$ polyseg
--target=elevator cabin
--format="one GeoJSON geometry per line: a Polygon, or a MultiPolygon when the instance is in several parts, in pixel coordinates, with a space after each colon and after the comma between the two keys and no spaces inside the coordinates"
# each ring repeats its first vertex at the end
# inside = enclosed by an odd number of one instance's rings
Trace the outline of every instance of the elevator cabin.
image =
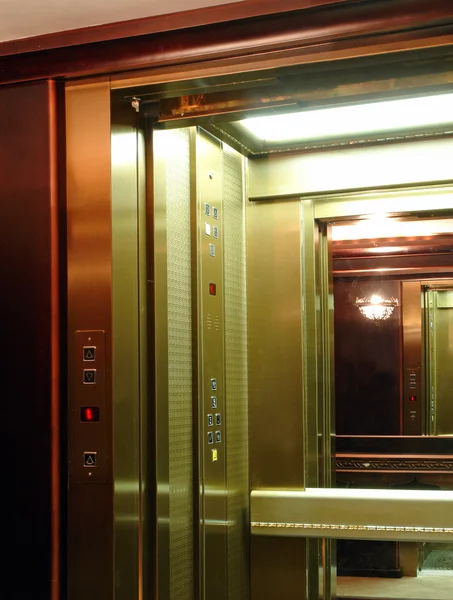
{"type": "Polygon", "coordinates": [[[359,61],[341,67],[329,65],[166,81],[134,79],[67,84],[66,92],[67,143],[69,404],[68,541],[68,598],[247,600],[357,598],[451,598],[453,566],[453,401],[453,226],[453,97],[449,80],[452,67],[446,60],[409,58],[404,63],[359,61]]]}

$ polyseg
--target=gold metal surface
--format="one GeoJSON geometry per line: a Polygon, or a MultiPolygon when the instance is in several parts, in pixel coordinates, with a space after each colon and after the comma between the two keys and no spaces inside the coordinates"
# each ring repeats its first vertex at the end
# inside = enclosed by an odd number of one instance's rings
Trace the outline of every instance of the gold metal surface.
{"type": "Polygon", "coordinates": [[[228,600],[248,600],[250,596],[249,487],[248,435],[249,425],[248,419],[247,328],[245,198],[245,159],[237,152],[223,144],[222,161],[223,228],[224,242],[224,303],[225,325],[225,399],[226,421],[227,503],[227,562],[228,600]]]}
{"type": "Polygon", "coordinates": [[[425,431],[425,398],[423,381],[422,358],[422,294],[420,281],[406,281],[401,283],[402,340],[403,348],[403,388],[401,413],[403,418],[402,433],[406,435],[424,435],[425,431]],[[412,396],[416,398],[415,402],[409,401],[412,396]]]}
{"type": "Polygon", "coordinates": [[[453,384],[453,372],[451,368],[453,356],[453,347],[451,342],[453,329],[453,287],[449,289],[444,287],[443,289],[428,289],[425,294],[428,320],[425,328],[427,333],[427,351],[426,355],[428,408],[429,432],[433,435],[453,435],[453,409],[451,401],[451,392],[453,384]]]}
{"type": "Polygon", "coordinates": [[[423,216],[440,218],[449,215],[453,209],[453,188],[450,184],[440,185],[435,183],[422,186],[411,186],[392,189],[373,190],[360,192],[351,191],[344,193],[340,192],[317,197],[315,204],[315,218],[322,220],[338,220],[356,217],[364,217],[400,215],[405,215],[423,216]]]}
{"type": "Polygon", "coordinates": [[[169,462],[168,429],[169,418],[168,409],[168,341],[167,252],[166,193],[167,184],[166,165],[167,153],[159,151],[159,145],[150,129],[147,136],[147,192],[152,204],[152,215],[150,220],[153,227],[152,231],[154,246],[154,260],[148,255],[149,263],[154,262],[152,270],[148,267],[148,297],[153,299],[154,317],[151,329],[154,334],[154,366],[155,370],[154,387],[155,451],[155,472],[156,508],[154,538],[156,553],[159,559],[156,563],[156,571],[154,581],[154,594],[164,599],[170,598],[169,561],[170,542],[169,537],[170,518],[169,511],[169,462]],[[161,177],[155,177],[155,173],[162,173],[161,177]]]}
{"type": "Polygon", "coordinates": [[[191,243],[192,148],[191,131],[182,129],[168,132],[155,132],[149,137],[148,156],[148,180],[153,200],[154,268],[150,275],[150,297],[154,297],[155,363],[155,383],[156,481],[157,493],[156,520],[157,567],[155,593],[161,600],[192,600],[197,584],[198,563],[195,554],[195,534],[197,509],[194,502],[195,468],[197,457],[197,442],[194,436],[193,388],[195,383],[193,356],[194,348],[191,243]]]}
{"type": "Polygon", "coordinates": [[[400,542],[398,546],[399,558],[399,564],[404,577],[415,577],[418,575],[420,555],[421,548],[419,543],[413,542],[400,542]]]}
{"type": "Polygon", "coordinates": [[[113,500],[112,415],[109,409],[102,416],[105,427],[105,443],[99,439],[99,460],[105,464],[105,480],[101,482],[77,481],[76,468],[82,459],[77,447],[78,440],[74,438],[74,428],[81,416],[74,411],[80,375],[77,360],[80,350],[74,333],[79,330],[105,331],[105,406],[110,407],[112,402],[111,333],[112,306],[111,231],[111,172],[110,153],[111,133],[109,84],[105,82],[92,85],[67,86],[66,91],[66,144],[67,166],[68,312],[69,440],[68,545],[68,600],[87,600],[113,597],[114,568],[113,563],[113,500]]]}
{"type": "MultiPolygon", "coordinates": [[[[305,468],[302,363],[301,245],[300,210],[298,202],[278,202],[273,204],[255,203],[247,205],[247,251],[249,424],[250,479],[252,488],[290,488],[303,489],[305,468]]],[[[265,540],[255,539],[251,549],[251,596],[253,600],[269,600],[279,597],[298,598],[305,588],[305,542],[289,543],[285,540],[277,540],[271,545],[265,540]]]]}
{"type": "Polygon", "coordinates": [[[198,336],[199,405],[201,477],[200,482],[203,495],[202,516],[202,598],[227,598],[226,560],[227,556],[226,438],[226,430],[224,334],[223,226],[222,163],[222,147],[220,142],[200,129],[197,136],[196,155],[197,168],[196,172],[197,190],[196,198],[198,267],[197,271],[198,303],[198,336]],[[210,293],[210,283],[216,284],[216,295],[210,293]],[[213,407],[212,398],[217,399],[213,407]],[[217,451],[214,461],[213,450],[217,451]]]}
{"type": "MultiPolygon", "coordinates": [[[[301,249],[300,253],[302,302],[301,312],[302,322],[302,367],[304,427],[305,486],[316,487],[325,487],[322,478],[322,468],[317,455],[321,456],[322,448],[317,446],[322,443],[323,429],[322,382],[321,373],[317,370],[322,368],[322,357],[320,353],[321,317],[318,293],[316,261],[319,255],[318,240],[318,229],[314,219],[314,209],[312,201],[306,200],[301,203],[301,249]]],[[[299,257],[295,255],[291,259],[297,263],[299,257]]]]}
{"type": "MultiPolygon", "coordinates": [[[[356,190],[398,186],[421,185],[436,182],[440,184],[452,182],[452,175],[448,159],[453,147],[453,139],[436,140],[384,145],[379,147],[351,148],[301,154],[290,154],[249,160],[249,198],[255,200],[266,199],[334,193],[337,195],[342,191],[352,192],[356,190]],[[401,156],[405,157],[403,162],[401,156]]],[[[391,208],[383,207],[382,212],[391,210],[391,208]]]]}
{"type": "Polygon", "coordinates": [[[450,541],[453,537],[453,517],[450,507],[453,500],[453,491],[416,491],[337,489],[308,489],[304,491],[251,491],[251,509],[252,533],[257,535],[278,536],[327,537],[331,538],[392,540],[401,541],[450,541]]]}
{"type": "Polygon", "coordinates": [[[138,148],[139,140],[135,112],[127,105],[120,108],[115,106],[112,115],[112,321],[113,343],[113,412],[114,474],[115,484],[114,507],[115,571],[115,598],[126,599],[138,597],[141,583],[139,576],[143,522],[141,513],[142,467],[140,458],[143,427],[141,420],[142,397],[141,392],[140,366],[145,358],[140,355],[140,340],[147,336],[143,328],[146,323],[146,303],[140,293],[140,263],[139,250],[144,251],[139,245],[139,223],[144,217],[142,208],[139,204],[138,148]]]}
{"type": "Polygon", "coordinates": [[[146,133],[146,129],[141,123],[137,133],[137,159],[138,241],[139,317],[140,322],[139,343],[139,419],[140,423],[139,436],[139,464],[140,478],[139,505],[138,576],[138,600],[146,600],[152,593],[152,583],[155,577],[155,543],[152,524],[155,506],[155,495],[150,474],[155,438],[150,431],[150,381],[154,377],[152,343],[154,339],[153,330],[149,326],[154,306],[148,292],[148,269],[153,263],[148,254],[149,247],[153,255],[154,248],[148,238],[152,231],[149,220],[150,205],[147,194],[146,133]]]}

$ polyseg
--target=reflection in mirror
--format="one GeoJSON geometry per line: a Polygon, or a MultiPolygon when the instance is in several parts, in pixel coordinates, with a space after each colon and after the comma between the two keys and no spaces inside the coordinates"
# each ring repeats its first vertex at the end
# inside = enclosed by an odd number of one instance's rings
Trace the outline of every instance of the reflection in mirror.
{"type": "Polygon", "coordinates": [[[453,361],[453,272],[453,219],[402,220],[379,217],[332,226],[333,252],[335,356],[336,434],[350,436],[373,435],[453,435],[453,406],[448,393],[453,384],[453,371],[445,367],[453,361]]]}
{"type": "Polygon", "coordinates": [[[339,553],[337,571],[337,597],[344,599],[382,599],[391,600],[395,599],[414,600],[450,600],[453,596],[453,544],[437,543],[391,542],[361,541],[362,553],[359,558],[355,555],[354,540],[337,540],[337,549],[339,553]]]}
{"type": "MultiPolygon", "coordinates": [[[[453,367],[453,219],[405,220],[380,217],[332,225],[334,309],[336,464],[336,487],[347,488],[422,490],[453,490],[453,367]]],[[[337,543],[338,595],[344,598],[453,598],[453,579],[445,578],[445,574],[453,575],[453,545],[344,540],[337,543]]]]}

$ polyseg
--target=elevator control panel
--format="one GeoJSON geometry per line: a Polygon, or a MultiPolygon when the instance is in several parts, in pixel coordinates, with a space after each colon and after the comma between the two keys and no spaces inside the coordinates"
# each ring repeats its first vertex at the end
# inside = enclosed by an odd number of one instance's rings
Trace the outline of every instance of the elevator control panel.
{"type": "Polygon", "coordinates": [[[423,403],[421,400],[422,388],[421,381],[421,370],[419,366],[415,368],[406,368],[404,371],[403,394],[404,392],[403,414],[404,418],[404,435],[421,435],[423,432],[423,420],[424,416],[422,412],[423,408],[423,403]]]}
{"type": "MultiPolygon", "coordinates": [[[[220,412],[216,412],[215,414],[209,413],[207,415],[207,428],[215,427],[219,428],[222,424],[222,416],[220,412]]],[[[222,437],[221,430],[216,430],[215,432],[211,431],[208,431],[208,444],[220,444],[222,441],[222,437]]],[[[211,391],[217,391],[217,378],[210,378],[211,391]]],[[[211,396],[211,408],[216,409],[218,405],[217,404],[217,396],[211,396]]],[[[218,454],[216,452],[215,457],[216,455],[215,461],[217,461],[218,454]]]]}
{"type": "Polygon", "coordinates": [[[75,367],[70,374],[70,381],[71,391],[70,400],[69,425],[72,431],[72,438],[69,467],[77,482],[92,483],[105,482],[107,474],[107,432],[105,402],[105,331],[76,331],[73,340],[73,350],[75,360],[71,361],[75,367]]]}
{"type": "Polygon", "coordinates": [[[226,586],[227,545],[221,541],[226,540],[228,517],[226,500],[227,496],[225,383],[224,296],[224,250],[223,246],[224,188],[222,175],[223,163],[223,148],[222,143],[201,129],[198,133],[196,147],[197,193],[194,197],[196,201],[197,227],[197,259],[198,327],[198,355],[200,379],[200,448],[202,455],[200,476],[204,491],[204,500],[199,520],[203,522],[202,541],[204,559],[203,586],[205,598],[226,600],[226,586]]]}

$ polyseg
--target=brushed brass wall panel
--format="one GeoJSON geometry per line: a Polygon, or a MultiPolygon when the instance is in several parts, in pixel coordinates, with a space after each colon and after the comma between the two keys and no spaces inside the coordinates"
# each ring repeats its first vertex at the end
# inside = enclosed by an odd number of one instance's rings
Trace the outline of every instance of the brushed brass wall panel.
{"type": "Polygon", "coordinates": [[[105,483],[77,483],[74,478],[73,462],[82,460],[78,453],[74,454],[75,445],[73,421],[81,417],[72,411],[80,372],[77,366],[78,350],[74,333],[79,330],[105,331],[105,398],[107,408],[112,406],[112,349],[111,326],[112,322],[111,213],[111,169],[110,154],[111,132],[109,83],[68,86],[66,90],[66,139],[67,177],[68,309],[69,445],[68,542],[68,600],[113,598],[113,470],[112,447],[112,415],[110,410],[104,411],[106,440],[101,449],[99,459],[107,462],[105,483]]]}
{"type": "Polygon", "coordinates": [[[226,449],[227,473],[227,555],[228,600],[248,600],[250,593],[249,528],[248,399],[247,348],[246,258],[245,219],[245,204],[244,185],[245,181],[244,158],[237,152],[224,144],[223,149],[223,174],[224,268],[225,344],[225,387],[226,431],[228,443],[226,449]]]}
{"type": "Polygon", "coordinates": [[[305,542],[299,539],[252,536],[251,541],[251,570],[252,598],[259,600],[300,600],[304,599],[311,600],[305,593],[305,542]]]}
{"type": "Polygon", "coordinates": [[[157,574],[159,599],[192,600],[194,585],[194,454],[192,393],[193,389],[193,361],[191,247],[191,150],[190,130],[182,129],[165,132],[154,132],[153,149],[154,157],[155,292],[156,350],[156,404],[158,523],[157,539],[158,569],[157,574]]]}
{"type": "MultiPolygon", "coordinates": [[[[273,204],[257,203],[247,205],[247,238],[248,348],[250,488],[288,488],[304,489],[304,427],[302,364],[301,244],[300,206],[298,202],[278,202],[273,204]]],[[[305,570],[305,540],[299,540],[295,545],[278,539],[272,544],[264,538],[253,540],[251,556],[251,600],[274,600],[303,597],[306,585],[305,570]]]]}
{"type": "Polygon", "coordinates": [[[453,149],[453,139],[444,139],[388,145],[377,147],[339,149],[311,153],[279,155],[250,161],[249,196],[253,199],[261,199],[325,193],[376,187],[422,184],[431,182],[450,183],[452,179],[450,164],[447,158],[453,149]]]}
{"type": "Polygon", "coordinates": [[[226,488],[226,437],[224,328],[223,233],[222,162],[222,147],[220,142],[205,132],[199,129],[196,142],[196,168],[197,260],[198,320],[198,360],[200,408],[199,417],[201,475],[200,482],[202,493],[202,579],[203,583],[202,598],[215,598],[220,600],[227,595],[226,559],[227,539],[226,488]],[[210,283],[216,284],[216,294],[211,294],[210,283]]]}
{"type": "Polygon", "coordinates": [[[256,203],[247,205],[247,281],[248,303],[249,426],[250,476],[252,489],[267,487],[291,487],[304,489],[304,473],[302,387],[302,336],[300,207],[298,202],[287,201],[270,204],[256,203]]]}
{"type": "Polygon", "coordinates": [[[451,367],[453,358],[453,309],[451,305],[451,290],[446,289],[438,290],[433,289],[427,292],[429,322],[428,343],[429,352],[428,377],[428,386],[430,409],[430,432],[434,435],[453,435],[453,407],[451,401],[451,392],[453,385],[453,372],[451,367]]]}

